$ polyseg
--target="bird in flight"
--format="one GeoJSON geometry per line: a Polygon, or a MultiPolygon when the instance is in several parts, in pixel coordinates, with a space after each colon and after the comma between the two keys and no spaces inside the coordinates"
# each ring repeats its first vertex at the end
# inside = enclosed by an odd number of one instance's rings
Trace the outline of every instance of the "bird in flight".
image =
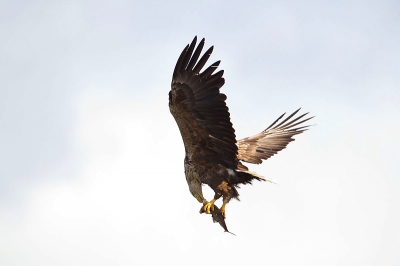
{"type": "Polygon", "coordinates": [[[224,84],[223,70],[214,73],[221,62],[219,60],[202,71],[213,50],[213,45],[200,57],[205,41],[204,37],[196,47],[197,35],[190,44],[186,46],[179,57],[173,73],[171,87],[169,94],[169,108],[179,128],[185,146],[184,170],[190,193],[203,205],[201,211],[211,215],[217,209],[226,217],[226,206],[232,198],[239,199],[238,187],[242,184],[250,184],[253,180],[270,181],[250,170],[242,162],[257,164],[261,163],[283,149],[293,140],[293,136],[306,131],[309,126],[302,124],[314,117],[305,118],[308,113],[296,116],[300,108],[287,117],[283,114],[271,124],[268,128],[256,135],[242,139],[236,140],[235,131],[230,120],[230,113],[225,101],[227,96],[219,91],[224,84]],[[207,184],[215,193],[213,198],[209,201],[204,198],[202,191],[202,184],[207,184]],[[214,208],[214,203],[222,196],[223,202],[221,208],[214,208]]]}

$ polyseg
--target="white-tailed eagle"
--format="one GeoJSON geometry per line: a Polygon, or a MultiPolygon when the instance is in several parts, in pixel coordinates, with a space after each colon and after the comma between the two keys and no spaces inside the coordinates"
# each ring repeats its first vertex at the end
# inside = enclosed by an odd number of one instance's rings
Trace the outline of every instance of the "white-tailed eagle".
{"type": "Polygon", "coordinates": [[[308,113],[295,117],[300,108],[284,119],[284,113],[266,129],[258,134],[237,141],[231,121],[229,112],[225,102],[227,96],[219,91],[224,84],[223,69],[215,73],[220,61],[215,62],[203,71],[202,70],[213,50],[212,46],[200,57],[205,42],[203,38],[196,49],[197,36],[190,45],[185,46],[176,64],[173,74],[171,88],[169,95],[169,109],[175,119],[181,133],[185,149],[184,165],[186,178],[190,192],[203,205],[201,211],[209,214],[214,212],[214,202],[222,196],[223,202],[220,210],[225,217],[227,203],[233,198],[238,199],[239,195],[237,189],[240,184],[249,184],[254,180],[263,181],[267,180],[251,171],[240,162],[259,164],[283,149],[293,140],[293,136],[306,131],[308,126],[303,126],[304,122],[309,120],[313,117],[305,118],[308,113]],[[215,192],[214,198],[209,202],[203,197],[202,188],[203,183],[209,185],[215,192]]]}

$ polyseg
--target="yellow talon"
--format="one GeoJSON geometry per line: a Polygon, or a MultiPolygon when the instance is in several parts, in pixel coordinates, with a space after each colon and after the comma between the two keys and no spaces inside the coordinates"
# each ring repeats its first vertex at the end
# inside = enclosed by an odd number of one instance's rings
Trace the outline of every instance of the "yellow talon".
{"type": "Polygon", "coordinates": [[[223,204],[220,209],[221,213],[225,216],[223,217],[226,218],[225,207],[226,207],[226,203],[223,203],[223,204]]]}
{"type": "Polygon", "coordinates": [[[216,200],[214,199],[209,202],[206,201],[202,204],[204,205],[203,208],[206,213],[209,214],[213,211],[214,211],[214,204],[216,200]]]}

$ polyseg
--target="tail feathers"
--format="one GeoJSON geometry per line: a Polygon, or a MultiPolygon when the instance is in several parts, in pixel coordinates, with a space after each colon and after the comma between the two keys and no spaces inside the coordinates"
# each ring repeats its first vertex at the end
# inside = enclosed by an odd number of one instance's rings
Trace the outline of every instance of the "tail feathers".
{"type": "Polygon", "coordinates": [[[258,181],[266,181],[271,183],[276,184],[276,183],[263,177],[263,176],[257,174],[257,173],[249,171],[237,170],[236,171],[236,176],[233,181],[232,179],[231,182],[231,183],[235,185],[242,184],[252,184],[252,182],[254,179],[258,181]]]}

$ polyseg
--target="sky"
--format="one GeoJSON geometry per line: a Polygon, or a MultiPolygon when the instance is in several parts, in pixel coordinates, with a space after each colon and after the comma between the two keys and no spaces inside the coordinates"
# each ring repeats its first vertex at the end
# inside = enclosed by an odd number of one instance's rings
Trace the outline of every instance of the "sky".
{"type": "MultiPolygon", "coordinates": [[[[0,1],[0,189],[0,265],[153,265],[157,263],[189,263],[193,265],[240,265],[255,262],[267,265],[400,265],[400,168],[399,164],[400,96],[400,5],[398,1],[172,1],[43,1],[0,1]],[[168,109],[168,95],[173,69],[181,51],[196,36],[206,39],[206,47],[215,46],[208,65],[220,59],[226,82],[221,90],[228,96],[227,102],[238,139],[259,133],[284,112],[292,112],[300,107],[314,117],[310,130],[298,136],[287,148],[260,165],[249,165],[250,169],[278,183],[256,183],[240,188],[241,201],[231,201],[227,207],[227,226],[236,236],[225,233],[218,224],[213,224],[210,215],[199,214],[200,205],[189,193],[183,170],[184,148],[178,128],[168,109]]],[[[211,189],[204,187],[204,194],[209,200],[213,195],[211,189]]]]}

